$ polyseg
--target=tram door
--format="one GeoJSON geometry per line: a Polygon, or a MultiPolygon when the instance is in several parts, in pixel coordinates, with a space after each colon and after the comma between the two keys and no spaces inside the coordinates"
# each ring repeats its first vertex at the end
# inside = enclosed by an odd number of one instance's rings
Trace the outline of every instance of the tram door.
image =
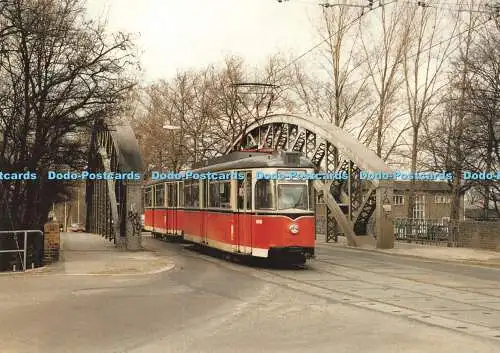
{"type": "Polygon", "coordinates": [[[252,226],[251,218],[252,204],[252,173],[249,171],[244,171],[245,177],[243,180],[238,180],[238,202],[237,225],[237,244],[238,252],[250,254],[252,246],[252,236],[251,232],[252,226]]]}
{"type": "Polygon", "coordinates": [[[208,205],[208,180],[203,180],[202,184],[202,188],[200,192],[202,196],[200,206],[201,204],[201,209],[202,211],[198,213],[201,215],[201,230],[200,235],[202,239],[202,242],[207,243],[208,243],[207,225],[208,221],[208,211],[207,213],[208,205]]]}

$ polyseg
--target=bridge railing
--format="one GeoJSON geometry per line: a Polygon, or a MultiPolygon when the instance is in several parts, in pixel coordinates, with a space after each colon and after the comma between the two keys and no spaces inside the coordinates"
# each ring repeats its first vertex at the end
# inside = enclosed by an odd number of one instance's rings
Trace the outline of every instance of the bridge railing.
{"type": "Polygon", "coordinates": [[[6,271],[11,270],[16,271],[18,268],[25,272],[29,265],[31,268],[43,266],[44,235],[42,231],[38,230],[16,230],[14,231],[0,231],[0,271],[6,271]]]}
{"type": "Polygon", "coordinates": [[[396,240],[403,241],[426,244],[440,245],[452,247],[457,246],[459,227],[459,222],[445,219],[422,219],[398,218],[394,220],[394,231],[396,240]]]}

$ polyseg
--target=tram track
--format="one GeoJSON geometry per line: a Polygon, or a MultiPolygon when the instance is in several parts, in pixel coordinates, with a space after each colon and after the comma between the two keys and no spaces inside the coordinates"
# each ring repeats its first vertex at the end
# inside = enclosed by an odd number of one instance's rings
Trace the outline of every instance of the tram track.
{"type": "MultiPolygon", "coordinates": [[[[322,299],[329,303],[347,305],[400,317],[434,326],[495,340],[500,340],[500,327],[477,323],[472,320],[456,319],[443,314],[443,309],[429,310],[422,310],[405,304],[405,300],[411,302],[411,298],[397,298],[388,296],[388,299],[375,298],[369,295],[361,288],[361,292],[355,293],[351,290],[345,290],[325,285],[320,282],[353,282],[353,289],[356,284],[378,287],[388,292],[394,291],[398,292],[404,291],[412,297],[419,297],[429,301],[445,300],[455,306],[468,306],[479,312],[488,313],[484,315],[500,316],[500,305],[497,309],[465,300],[458,300],[421,290],[411,289],[396,285],[381,282],[383,277],[420,285],[426,285],[438,289],[466,294],[481,295],[490,299],[491,303],[499,300],[497,295],[486,295],[478,292],[450,286],[411,279],[395,274],[377,272],[368,268],[351,264],[343,264],[324,259],[316,259],[304,266],[286,270],[266,267],[264,263],[257,264],[244,261],[227,261],[228,254],[217,252],[213,253],[210,249],[194,251],[192,247],[184,245],[178,248],[178,255],[186,256],[209,262],[217,266],[223,267],[283,288],[322,299]],[[357,275],[348,275],[337,269],[351,270],[382,277],[377,280],[364,279],[357,275]],[[307,279],[297,278],[303,274],[318,274],[318,279],[307,279]]],[[[382,265],[386,263],[382,260],[369,259],[382,265]]],[[[464,311],[460,307],[450,311],[464,311]]],[[[415,265],[405,267],[416,269],[415,265]]],[[[157,240],[162,243],[165,241],[157,240]]]]}
{"type": "MultiPolygon", "coordinates": [[[[315,259],[314,262],[325,264],[331,266],[335,266],[347,269],[362,271],[365,273],[371,273],[375,275],[388,277],[410,282],[414,282],[427,285],[431,285],[437,287],[448,290],[453,290],[459,292],[475,294],[490,297],[495,300],[500,298],[500,296],[492,295],[456,287],[442,285],[431,282],[415,279],[414,278],[410,279],[406,277],[397,275],[377,272],[365,267],[349,265],[349,266],[339,263],[325,260],[315,259]]],[[[315,271],[344,278],[347,280],[351,280],[373,285],[381,285],[380,283],[372,281],[362,280],[356,277],[344,275],[336,271],[329,271],[324,269],[320,269],[316,267],[312,268],[307,265],[301,267],[306,270],[311,269],[315,271]]],[[[409,289],[403,289],[396,286],[391,286],[390,289],[404,290],[413,293],[425,296],[430,296],[442,299],[439,296],[409,289]]],[[[288,276],[278,275],[275,268],[274,271],[268,273],[288,279],[299,280],[288,276]]],[[[370,259],[370,261],[384,264],[385,262],[381,260],[370,259]]],[[[462,304],[470,304],[465,302],[447,299],[462,304]]],[[[487,309],[500,311],[496,309],[492,309],[485,307],[487,309]]],[[[223,261],[227,261],[227,259],[222,259],[223,261]]],[[[262,272],[266,270],[261,268],[262,272]]],[[[235,262],[227,262],[233,264],[235,262]]],[[[384,287],[388,287],[386,284],[384,287]]]]}
{"type": "MultiPolygon", "coordinates": [[[[277,283],[268,276],[283,280],[280,283],[292,290],[297,289],[290,281],[301,286],[300,291],[337,302],[342,304],[384,313],[395,316],[402,316],[410,320],[419,322],[434,326],[448,329],[457,332],[465,333],[474,336],[479,336],[490,339],[496,340],[500,340],[500,328],[479,324],[469,320],[459,320],[451,318],[434,311],[424,310],[417,310],[400,302],[396,304],[379,299],[364,295],[356,294],[345,290],[333,289],[323,285],[306,280],[298,279],[294,277],[273,271],[262,269],[260,271],[266,274],[266,280],[277,283]]],[[[310,269],[316,272],[332,275],[351,281],[356,281],[356,283],[361,283],[380,286],[380,283],[375,283],[371,281],[361,280],[359,278],[342,275],[337,272],[329,271],[314,267],[310,269]]],[[[494,311],[500,314],[500,310],[475,304],[467,303],[456,300],[452,300],[447,300],[459,305],[470,305],[484,311],[494,311]]],[[[420,295],[424,298],[432,298],[442,300],[440,296],[413,290],[414,291],[406,291],[420,295]]],[[[384,285],[389,293],[390,290],[402,290],[396,286],[390,286],[384,285]]],[[[440,287],[449,289],[451,287],[441,286],[440,287]]]]}
{"type": "MultiPolygon", "coordinates": [[[[341,277],[351,281],[377,286],[381,286],[381,284],[375,281],[362,280],[356,277],[352,277],[340,274],[337,272],[329,271],[322,269],[314,268],[314,271],[328,274],[329,275],[334,275],[337,277],[341,277]]],[[[411,281],[423,284],[430,285],[444,289],[474,294],[484,294],[477,292],[461,289],[457,289],[453,287],[440,285],[406,278],[402,276],[386,275],[389,277],[403,280],[411,282],[411,281]]],[[[442,299],[442,296],[430,294],[426,292],[403,288],[395,286],[384,285],[385,289],[402,290],[424,297],[430,297],[438,299],[442,299]]],[[[353,266],[347,266],[322,260],[317,260],[316,262],[324,263],[330,265],[341,267],[348,269],[362,270],[371,273],[378,275],[382,275],[380,273],[353,266]]],[[[500,310],[485,306],[447,298],[446,300],[458,304],[472,305],[478,308],[500,312],[500,310]]],[[[357,295],[346,291],[334,290],[337,292],[362,299],[382,302],[376,299],[364,296],[357,295]]],[[[273,273],[273,275],[279,276],[288,280],[292,279],[298,281],[302,281],[305,283],[309,283],[308,281],[298,280],[294,278],[273,273]]],[[[487,296],[492,297],[492,301],[500,297],[492,295],[487,296]]],[[[310,283],[310,285],[320,287],[326,289],[330,289],[327,287],[323,287],[310,283]]],[[[398,306],[406,309],[410,309],[412,308],[399,305],[398,306]]]]}
{"type": "MultiPolygon", "coordinates": [[[[421,283],[421,284],[430,285],[444,289],[457,291],[466,293],[477,294],[494,298],[500,300],[500,296],[488,294],[486,294],[476,291],[464,289],[463,287],[445,286],[447,285],[437,284],[433,282],[413,278],[409,279],[409,278],[403,276],[393,275],[371,270],[369,268],[358,266],[348,266],[338,263],[330,261],[324,260],[316,260],[316,262],[323,263],[329,265],[350,269],[357,270],[374,274],[374,275],[391,277],[400,280],[421,283]]],[[[419,293],[427,295],[427,294],[412,290],[404,289],[412,292],[419,293]]],[[[336,273],[336,275],[341,276],[349,277],[344,275],[340,275],[336,273]]],[[[376,284],[376,283],[365,281],[367,283],[376,284]]],[[[376,261],[380,263],[383,263],[383,261],[376,261]]]]}
{"type": "MultiPolygon", "coordinates": [[[[348,270],[361,271],[379,276],[416,283],[420,285],[429,285],[447,291],[454,291],[469,294],[480,294],[469,290],[459,289],[444,285],[432,284],[407,278],[393,274],[382,273],[359,266],[342,264],[326,260],[318,259],[300,269],[286,269],[267,268],[260,265],[241,264],[233,261],[227,261],[222,254],[216,257],[211,254],[190,250],[183,246],[181,251],[183,255],[196,258],[236,271],[240,273],[289,290],[312,296],[330,303],[350,306],[384,313],[389,315],[403,317],[409,320],[423,323],[474,336],[479,336],[497,341],[500,339],[500,327],[487,325],[469,320],[452,318],[437,311],[417,309],[407,305],[401,300],[393,298],[387,300],[371,297],[362,292],[354,293],[350,290],[336,289],[318,282],[351,281],[356,284],[381,287],[388,292],[395,291],[404,291],[415,297],[420,297],[426,300],[443,300],[442,296],[419,290],[403,288],[396,285],[385,284],[375,280],[362,279],[357,276],[350,276],[328,267],[342,268],[348,270]],[[297,274],[319,274],[319,279],[314,280],[297,278],[297,274]]],[[[479,312],[500,315],[500,310],[476,303],[446,298],[445,300],[457,306],[470,306],[479,312]]],[[[492,303],[497,300],[498,296],[481,294],[492,299],[492,303]]],[[[451,311],[464,311],[459,308],[451,311]]]]}

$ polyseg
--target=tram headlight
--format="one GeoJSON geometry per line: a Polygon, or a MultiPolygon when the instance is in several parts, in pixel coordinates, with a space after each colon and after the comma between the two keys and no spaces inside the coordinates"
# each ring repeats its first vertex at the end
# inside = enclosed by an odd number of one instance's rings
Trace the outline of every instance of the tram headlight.
{"type": "Polygon", "coordinates": [[[299,231],[299,226],[295,223],[289,225],[289,231],[293,234],[297,234],[299,231]]]}

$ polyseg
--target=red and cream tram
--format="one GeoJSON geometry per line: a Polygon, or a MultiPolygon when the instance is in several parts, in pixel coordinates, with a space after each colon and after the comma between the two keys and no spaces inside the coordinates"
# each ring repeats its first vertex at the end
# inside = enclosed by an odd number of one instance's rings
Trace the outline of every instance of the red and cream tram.
{"type": "Polygon", "coordinates": [[[314,165],[296,152],[265,153],[259,152],[235,152],[212,160],[201,167],[183,175],[156,175],[159,180],[148,183],[144,191],[144,202],[145,209],[144,228],[156,237],[163,237],[179,236],[188,241],[232,253],[257,257],[285,259],[297,263],[304,263],[306,258],[314,256],[315,234],[315,220],[313,204],[312,181],[303,175],[314,173],[314,165]],[[183,180],[161,180],[176,177],[183,180]]]}

